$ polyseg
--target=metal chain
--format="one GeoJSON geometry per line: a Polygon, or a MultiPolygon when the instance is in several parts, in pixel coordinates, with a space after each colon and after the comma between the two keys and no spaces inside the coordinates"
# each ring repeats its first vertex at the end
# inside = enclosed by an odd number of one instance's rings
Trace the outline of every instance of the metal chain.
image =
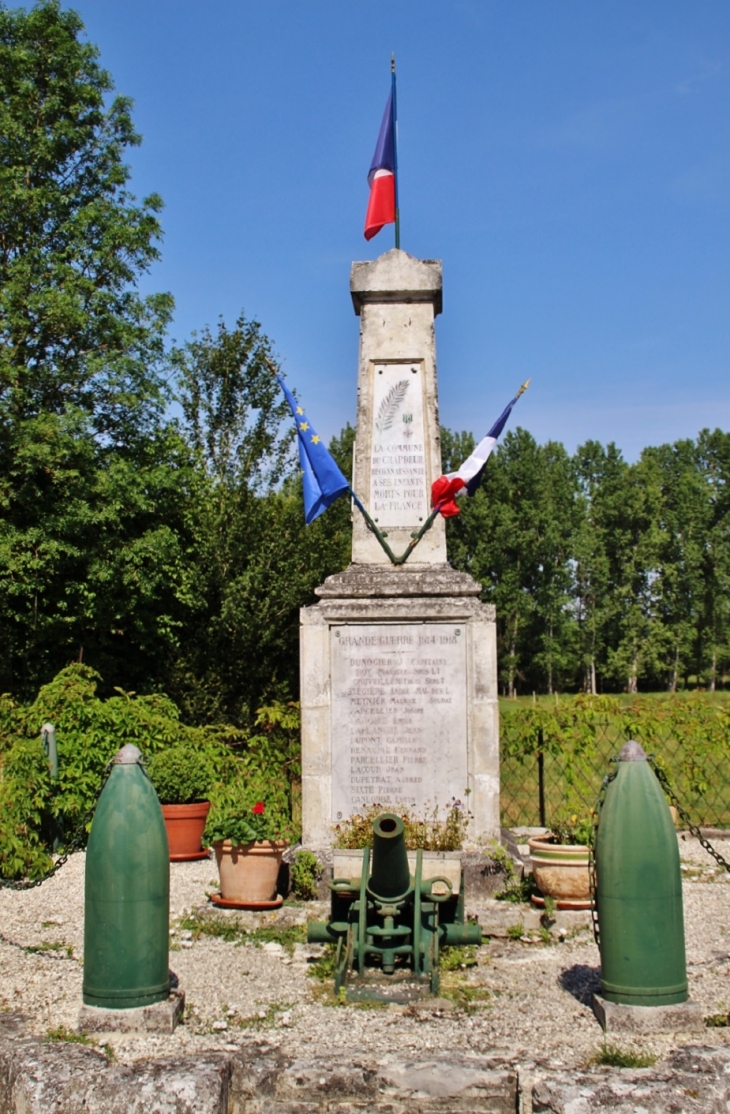
{"type": "Polygon", "coordinates": [[[114,765],[114,757],[106,765],[98,791],[92,804],[86,812],[71,837],[67,841],[63,852],[45,874],[34,880],[22,880],[18,881],[0,878],[0,888],[21,891],[28,890],[39,886],[59,871],[73,852],[80,849],[83,845],[86,834],[86,826],[93,818],[99,798],[114,765]]]}
{"type": "Polygon", "coordinates": [[[702,834],[700,828],[692,823],[688,815],[679,802],[668,780],[666,773],[658,764],[653,755],[648,755],[647,758],[668,799],[676,809],[679,816],[688,831],[697,838],[700,844],[716,861],[722,867],[730,873],[730,864],[711,844],[702,834]]]}
{"type": "Polygon", "coordinates": [[[616,777],[618,770],[618,756],[614,756],[608,761],[616,767],[603,777],[601,787],[593,812],[593,823],[589,848],[589,872],[590,906],[592,925],[595,942],[600,946],[600,932],[596,897],[597,893],[597,885],[595,855],[595,845],[600,814],[608,786],[616,777]]]}

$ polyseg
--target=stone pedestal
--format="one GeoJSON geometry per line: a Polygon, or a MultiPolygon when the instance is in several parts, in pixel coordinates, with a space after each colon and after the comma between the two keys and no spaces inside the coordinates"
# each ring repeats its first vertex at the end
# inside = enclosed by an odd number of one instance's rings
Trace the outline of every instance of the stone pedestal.
{"type": "Polygon", "coordinates": [[[665,1006],[637,1006],[610,1002],[595,993],[592,1000],[593,1012],[606,1034],[671,1033],[705,1032],[705,1026],[703,1012],[699,1004],[691,1001],[665,1006]]]}
{"type": "MultiPolygon", "coordinates": [[[[331,577],[317,590],[320,603],[301,610],[302,806],[304,845],[320,849],[332,844],[333,825],[374,804],[407,807],[413,815],[443,815],[455,799],[473,814],[468,837],[471,845],[499,835],[499,769],[496,640],[494,608],[479,602],[480,584],[447,565],[444,522],[439,516],[405,565],[394,567],[357,510],[354,515],[352,564],[345,572],[331,577]]],[[[353,264],[350,291],[361,322],[354,488],[397,556],[402,552],[430,514],[430,486],[441,473],[433,319],[441,310],[441,265],[392,250],[371,263],[353,264]]]]}

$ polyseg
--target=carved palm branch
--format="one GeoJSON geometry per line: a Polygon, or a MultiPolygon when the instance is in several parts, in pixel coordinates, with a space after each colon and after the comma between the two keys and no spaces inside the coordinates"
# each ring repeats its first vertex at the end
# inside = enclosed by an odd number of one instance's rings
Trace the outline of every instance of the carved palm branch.
{"type": "Polygon", "coordinates": [[[380,434],[391,428],[396,418],[398,411],[404,400],[409,384],[409,380],[404,379],[397,382],[390,390],[382,401],[380,405],[376,419],[376,429],[380,434]]]}

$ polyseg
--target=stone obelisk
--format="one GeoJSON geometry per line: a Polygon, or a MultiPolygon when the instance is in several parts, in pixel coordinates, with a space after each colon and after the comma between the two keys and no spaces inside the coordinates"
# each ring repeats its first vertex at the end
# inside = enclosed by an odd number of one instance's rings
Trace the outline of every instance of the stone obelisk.
{"type": "MultiPolygon", "coordinates": [[[[317,588],[319,603],[301,610],[302,814],[304,845],[315,848],[331,847],[334,825],[371,805],[408,808],[412,814],[430,815],[436,807],[441,816],[455,798],[473,814],[468,839],[472,846],[499,833],[499,766],[496,644],[494,607],[479,602],[480,584],[448,566],[444,522],[439,514],[404,564],[394,565],[357,509],[353,518],[352,564],[317,588]]],[[[434,320],[443,307],[441,262],[418,260],[395,248],[374,261],[352,264],[350,288],[354,307],[360,321],[357,422],[353,488],[395,555],[401,555],[430,515],[430,483],[441,474],[434,320]]]]}

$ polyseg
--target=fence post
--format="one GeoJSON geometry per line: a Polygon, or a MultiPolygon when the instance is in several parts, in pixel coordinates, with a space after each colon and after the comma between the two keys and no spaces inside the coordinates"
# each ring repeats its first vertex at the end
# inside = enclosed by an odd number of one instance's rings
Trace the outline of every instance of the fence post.
{"type": "Polygon", "coordinates": [[[546,827],[545,788],[544,769],[544,756],[543,749],[544,741],[542,727],[538,731],[538,749],[537,754],[538,776],[539,810],[539,821],[541,827],[546,827]]]}
{"type": "MultiPolygon", "coordinates": [[[[58,775],[58,756],[55,727],[52,723],[45,723],[41,730],[41,739],[45,755],[48,759],[53,793],[57,791],[58,775]]],[[[52,831],[53,835],[52,846],[54,853],[58,852],[62,842],[62,828],[59,818],[52,820],[52,831]]]]}

